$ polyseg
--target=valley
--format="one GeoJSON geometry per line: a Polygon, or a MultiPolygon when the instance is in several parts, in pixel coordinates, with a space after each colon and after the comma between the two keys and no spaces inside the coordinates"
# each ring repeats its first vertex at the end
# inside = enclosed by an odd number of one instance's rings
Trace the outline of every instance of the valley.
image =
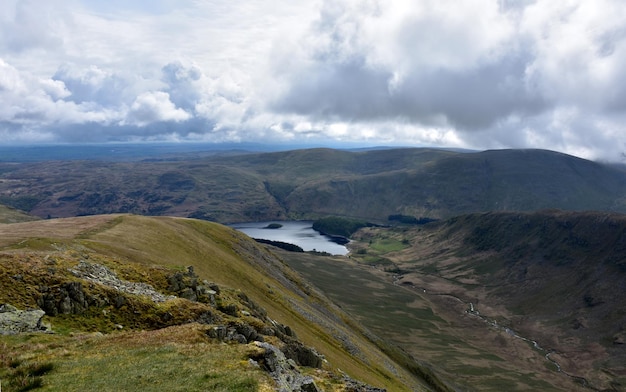
{"type": "Polygon", "coordinates": [[[326,260],[298,254],[284,256],[292,266],[321,288],[343,307],[380,336],[384,336],[417,357],[435,366],[436,371],[472,390],[623,390],[626,379],[626,353],[623,342],[626,314],[623,310],[626,254],[623,249],[626,238],[626,219],[620,214],[570,213],[553,211],[523,214],[510,213],[470,215],[417,227],[360,229],[351,245],[351,258],[326,260]]]}
{"type": "MultiPolygon", "coordinates": [[[[210,328],[246,324],[266,333],[274,321],[293,330],[302,343],[319,351],[329,363],[318,370],[298,366],[318,384],[318,392],[372,391],[366,387],[349,389],[340,374],[389,391],[523,391],[626,391],[626,214],[626,170],[545,150],[504,150],[466,152],[426,149],[384,149],[365,151],[313,149],[265,153],[237,152],[170,154],[161,158],[72,161],[0,162],[0,301],[22,309],[41,308],[42,287],[59,291],[77,277],[68,272],[85,262],[100,264],[128,281],[149,283],[164,295],[177,295],[166,283],[168,275],[191,267],[197,277],[224,289],[224,299],[241,311],[205,303],[185,302],[180,314],[170,306],[149,304],[128,296],[135,307],[115,307],[113,298],[81,314],[45,315],[57,335],[34,337],[40,347],[61,348],[99,363],[95,352],[81,346],[74,336],[101,333],[107,340],[89,343],[112,353],[119,349],[126,360],[144,362],[144,372],[151,366],[138,351],[122,351],[119,342],[145,338],[159,366],[169,367],[158,359],[186,354],[240,369],[234,382],[246,391],[271,390],[274,382],[267,374],[233,364],[258,357],[257,349],[229,345],[231,359],[211,357],[215,341],[206,338],[210,328]],[[276,233],[294,220],[315,221],[331,234],[350,238],[348,255],[332,255],[321,252],[292,252],[267,244],[261,244],[223,225],[245,222],[271,222],[276,233]],[[182,340],[176,351],[158,344],[157,337],[167,329],[182,340]],[[184,315],[204,311],[218,316],[213,319],[184,315]],[[208,349],[206,355],[192,352],[196,341],[208,349]]],[[[18,359],[31,336],[0,339],[0,345],[18,359]]],[[[43,349],[35,356],[62,369],[84,374],[80,364],[53,358],[43,349]]],[[[0,378],[16,374],[7,367],[13,358],[1,358],[0,378]]],[[[59,387],[62,377],[51,372],[41,378],[59,387]]],[[[93,292],[111,294],[96,284],[93,292]]],[[[268,341],[283,345],[275,333],[268,341]]],[[[197,378],[197,390],[207,383],[197,378]]]]}

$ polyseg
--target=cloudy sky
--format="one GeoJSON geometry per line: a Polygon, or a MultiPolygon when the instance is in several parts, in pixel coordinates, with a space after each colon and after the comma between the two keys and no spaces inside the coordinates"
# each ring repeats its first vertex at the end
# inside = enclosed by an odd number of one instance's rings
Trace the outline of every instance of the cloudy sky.
{"type": "Polygon", "coordinates": [[[124,141],[235,141],[325,144],[336,143],[364,143],[372,145],[461,147],[476,149],[503,148],[545,148],[593,159],[623,161],[626,150],[626,4],[621,0],[253,0],[2,0],[0,4],[0,143],[101,142],[124,141]]]}

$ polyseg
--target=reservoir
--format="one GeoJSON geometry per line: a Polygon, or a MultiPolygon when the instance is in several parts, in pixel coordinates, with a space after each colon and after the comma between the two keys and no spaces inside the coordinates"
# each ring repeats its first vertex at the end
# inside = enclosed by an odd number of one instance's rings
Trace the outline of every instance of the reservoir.
{"type": "Polygon", "coordinates": [[[312,228],[312,221],[272,221],[268,222],[260,222],[240,223],[229,225],[231,227],[253,238],[284,242],[294,244],[300,247],[306,251],[315,251],[326,252],[335,255],[346,255],[349,251],[344,245],[340,245],[334,242],[328,237],[321,234],[312,228]],[[282,225],[282,227],[271,229],[266,227],[272,223],[282,225]]]}

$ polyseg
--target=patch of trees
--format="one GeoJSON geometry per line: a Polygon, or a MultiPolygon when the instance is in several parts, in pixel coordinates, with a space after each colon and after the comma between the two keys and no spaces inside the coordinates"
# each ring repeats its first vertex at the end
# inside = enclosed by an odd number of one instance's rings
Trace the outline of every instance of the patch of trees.
{"type": "Polygon", "coordinates": [[[358,230],[365,227],[370,227],[374,225],[364,221],[338,217],[324,217],[313,222],[313,229],[325,235],[332,236],[340,236],[348,238],[358,230]]]}
{"type": "Polygon", "coordinates": [[[425,217],[419,217],[419,218],[409,215],[396,214],[392,215],[389,215],[388,220],[391,221],[395,221],[404,224],[421,225],[436,221],[438,220],[436,219],[425,217]]]}
{"type": "Polygon", "coordinates": [[[280,241],[276,241],[263,239],[256,239],[255,237],[255,241],[259,243],[266,244],[278,247],[285,250],[293,252],[304,252],[303,248],[300,247],[294,244],[284,242],[280,241]]]}

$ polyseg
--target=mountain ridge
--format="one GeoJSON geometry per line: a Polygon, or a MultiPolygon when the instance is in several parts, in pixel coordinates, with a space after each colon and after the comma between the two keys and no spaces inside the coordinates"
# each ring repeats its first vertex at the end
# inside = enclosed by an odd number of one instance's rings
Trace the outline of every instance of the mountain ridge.
{"type": "Polygon", "coordinates": [[[518,210],[529,211],[551,208],[626,212],[626,172],[616,167],[545,150],[494,150],[466,153],[441,150],[408,148],[404,149],[352,152],[329,149],[317,149],[186,159],[169,162],[104,162],[100,161],[0,164],[0,203],[29,212],[42,218],[117,213],[190,217],[226,223],[267,220],[312,219],[329,215],[345,216],[384,223],[390,215],[400,214],[414,217],[443,218],[474,212],[518,210]]]}

